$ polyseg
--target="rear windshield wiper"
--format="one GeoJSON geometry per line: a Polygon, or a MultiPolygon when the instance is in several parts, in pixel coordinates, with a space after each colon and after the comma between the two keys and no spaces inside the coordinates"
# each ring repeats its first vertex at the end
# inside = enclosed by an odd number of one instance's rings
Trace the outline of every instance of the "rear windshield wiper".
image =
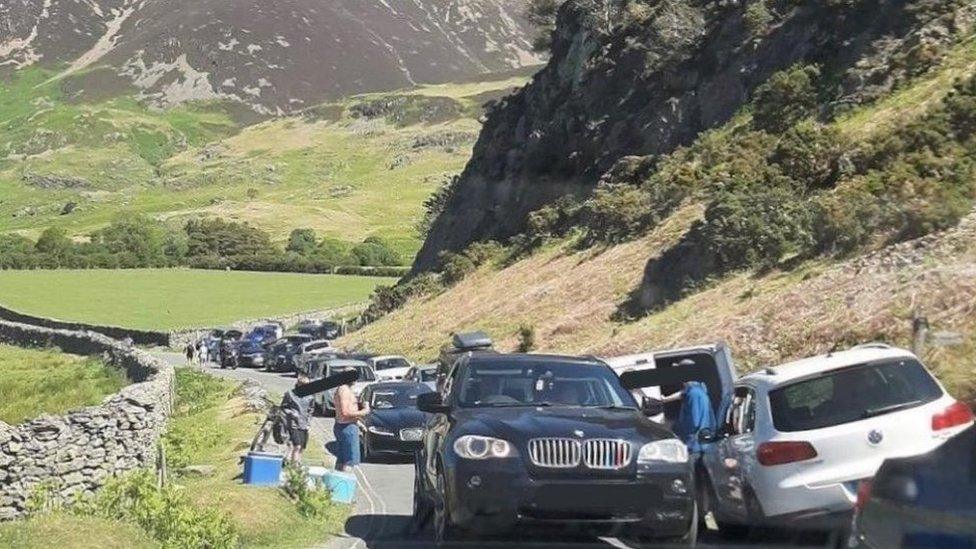
{"type": "Polygon", "coordinates": [[[862,419],[878,416],[904,409],[910,408],[922,404],[922,400],[915,400],[907,402],[874,408],[866,409],[862,414],[862,419]]]}

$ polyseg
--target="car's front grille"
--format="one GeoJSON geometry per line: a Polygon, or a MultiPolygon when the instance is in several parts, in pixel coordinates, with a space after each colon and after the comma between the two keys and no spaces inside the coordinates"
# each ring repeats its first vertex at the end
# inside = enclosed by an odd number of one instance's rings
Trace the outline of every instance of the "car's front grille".
{"type": "Polygon", "coordinates": [[[583,462],[589,469],[614,470],[626,467],[631,462],[632,452],[630,443],[624,440],[604,439],[585,440],[583,447],[583,462]]]}
{"type": "Polygon", "coordinates": [[[535,466],[553,468],[573,468],[578,466],[581,460],[581,444],[577,440],[565,438],[539,438],[529,440],[529,456],[531,461],[535,466]]]}

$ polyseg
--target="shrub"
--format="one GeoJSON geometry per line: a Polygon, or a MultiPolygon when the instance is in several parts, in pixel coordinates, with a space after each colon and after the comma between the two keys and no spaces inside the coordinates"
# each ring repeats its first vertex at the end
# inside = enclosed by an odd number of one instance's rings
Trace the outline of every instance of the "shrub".
{"type": "Polygon", "coordinates": [[[944,105],[953,129],[959,138],[965,140],[976,134],[976,77],[972,77],[966,80],[956,83],[952,91],[944,100],[944,105]]]}
{"type": "Polygon", "coordinates": [[[649,225],[652,219],[652,207],[649,194],[639,188],[625,184],[599,185],[592,197],[584,203],[581,214],[585,227],[587,242],[618,243],[631,239],[649,225]]]}
{"type": "Polygon", "coordinates": [[[179,548],[194,547],[203,547],[211,549],[234,548],[239,545],[238,534],[228,518],[214,509],[195,507],[178,487],[169,484],[160,489],[151,471],[140,471],[112,479],[93,497],[74,507],[76,513],[136,523],[165,547],[179,548]]]}
{"type": "Polygon", "coordinates": [[[773,20],[773,16],[770,12],[765,0],[757,0],[748,4],[744,13],[744,21],[750,33],[755,36],[765,34],[773,20]]]}
{"type": "Polygon", "coordinates": [[[282,492],[295,504],[298,511],[301,516],[308,519],[321,518],[328,516],[333,504],[331,500],[330,493],[326,488],[320,485],[310,486],[310,479],[303,468],[288,464],[285,468],[285,481],[281,487],[282,492]]]}
{"type": "Polygon", "coordinates": [[[798,183],[800,191],[829,188],[835,184],[838,176],[838,160],[845,147],[841,136],[837,130],[808,120],[799,123],[785,132],[775,147],[770,160],[781,168],[783,173],[798,183]]]}
{"type": "Polygon", "coordinates": [[[291,231],[285,250],[291,252],[301,255],[308,255],[317,247],[315,231],[309,228],[303,228],[301,229],[295,229],[291,231]]]}
{"type": "Polygon", "coordinates": [[[493,240],[481,241],[470,244],[463,253],[473,262],[475,266],[480,266],[496,260],[501,257],[505,250],[501,244],[493,240]]]}
{"type": "Polygon", "coordinates": [[[753,126],[757,129],[779,134],[786,130],[801,120],[814,114],[818,105],[815,83],[820,74],[819,69],[814,65],[798,66],[775,73],[764,83],[756,89],[752,103],[753,109],[753,126]]]}
{"type": "Polygon", "coordinates": [[[442,281],[448,286],[456,284],[462,280],[469,274],[475,271],[477,267],[472,260],[462,253],[455,253],[447,252],[442,255],[441,262],[441,267],[442,281]]]}
{"type": "Polygon", "coordinates": [[[757,266],[766,268],[774,266],[789,252],[806,252],[812,244],[811,219],[808,206],[787,189],[774,188],[747,192],[723,192],[708,205],[700,232],[706,246],[716,257],[719,270],[724,271],[740,268],[757,266]]]}
{"type": "Polygon", "coordinates": [[[533,351],[536,346],[534,326],[522,324],[518,330],[518,337],[519,341],[518,346],[518,352],[523,353],[527,353],[533,351]]]}

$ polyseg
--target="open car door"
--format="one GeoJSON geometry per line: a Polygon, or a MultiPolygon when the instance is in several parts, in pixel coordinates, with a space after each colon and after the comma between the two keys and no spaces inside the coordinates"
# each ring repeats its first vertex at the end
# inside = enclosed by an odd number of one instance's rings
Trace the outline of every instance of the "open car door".
{"type": "MultiPolygon", "coordinates": [[[[732,400],[734,385],[737,376],[729,347],[722,343],[658,351],[604,359],[619,376],[625,388],[652,398],[662,398],[682,390],[684,383],[690,381],[703,382],[707,387],[716,418],[723,418],[732,400]]],[[[681,402],[671,402],[664,405],[663,422],[669,425],[677,419],[681,406],[681,402]]]]}

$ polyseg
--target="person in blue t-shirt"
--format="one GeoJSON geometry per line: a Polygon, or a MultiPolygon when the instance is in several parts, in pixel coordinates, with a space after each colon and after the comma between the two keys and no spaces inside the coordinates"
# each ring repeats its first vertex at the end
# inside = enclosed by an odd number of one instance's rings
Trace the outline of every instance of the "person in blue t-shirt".
{"type": "Polygon", "coordinates": [[[684,388],[679,392],[666,398],[665,401],[674,401],[680,399],[682,404],[677,421],[673,425],[673,432],[686,444],[691,454],[699,454],[703,449],[698,437],[701,431],[707,429],[714,433],[716,425],[715,415],[706,385],[702,382],[696,381],[685,382],[684,388]]]}

